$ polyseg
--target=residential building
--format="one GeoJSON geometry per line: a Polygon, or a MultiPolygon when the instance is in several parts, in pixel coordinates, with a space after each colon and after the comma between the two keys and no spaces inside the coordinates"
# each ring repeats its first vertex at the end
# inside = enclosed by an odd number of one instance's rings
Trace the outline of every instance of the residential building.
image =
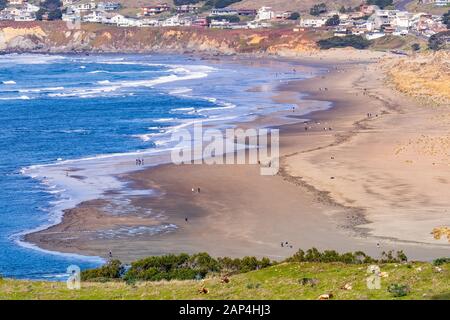
{"type": "Polygon", "coordinates": [[[21,9],[22,11],[30,13],[35,13],[40,10],[40,7],[29,3],[25,3],[25,4],[21,9]]]}
{"type": "Polygon", "coordinates": [[[206,18],[202,17],[203,18],[199,18],[193,21],[192,26],[203,27],[207,27],[208,25],[208,20],[206,18]]]}
{"type": "Polygon", "coordinates": [[[15,21],[32,21],[36,20],[36,16],[34,12],[20,11],[19,15],[16,15],[14,18],[15,21]]]}
{"type": "Polygon", "coordinates": [[[289,19],[293,12],[291,11],[286,11],[284,12],[280,12],[275,14],[275,18],[279,20],[284,20],[289,19]]]}
{"type": "Polygon", "coordinates": [[[24,3],[26,2],[23,0],[9,0],[9,4],[11,5],[18,6],[23,4],[24,3]]]}
{"type": "Polygon", "coordinates": [[[178,14],[186,14],[197,13],[200,9],[200,7],[195,5],[183,5],[175,7],[178,14]]]}
{"type": "Polygon", "coordinates": [[[239,12],[235,9],[227,8],[220,8],[218,9],[212,9],[210,13],[211,16],[216,16],[233,15],[237,15],[238,13],[239,12]]]}
{"type": "Polygon", "coordinates": [[[82,19],[83,22],[98,23],[102,23],[103,20],[105,15],[103,11],[101,11],[95,10],[86,15],[83,16],[82,19]]]}
{"type": "Polygon", "coordinates": [[[314,18],[306,19],[302,18],[300,21],[300,27],[307,28],[319,28],[325,26],[327,19],[326,17],[317,17],[319,18],[314,18]]]}
{"type": "Polygon", "coordinates": [[[270,20],[274,19],[275,15],[275,14],[271,7],[261,7],[257,12],[256,21],[270,20]]]}
{"type": "Polygon", "coordinates": [[[150,6],[146,6],[141,8],[141,12],[143,16],[148,16],[155,15],[170,11],[171,7],[167,4],[162,4],[160,5],[150,6]]]}
{"type": "Polygon", "coordinates": [[[435,0],[434,3],[435,6],[449,6],[450,4],[450,0],[435,0]]]}
{"type": "Polygon", "coordinates": [[[257,14],[257,10],[255,9],[238,9],[237,12],[238,15],[241,16],[256,16],[257,14]]]}
{"type": "Polygon", "coordinates": [[[121,4],[120,3],[110,2],[100,2],[97,4],[97,8],[98,10],[107,11],[113,11],[117,10],[121,8],[121,4]]]}

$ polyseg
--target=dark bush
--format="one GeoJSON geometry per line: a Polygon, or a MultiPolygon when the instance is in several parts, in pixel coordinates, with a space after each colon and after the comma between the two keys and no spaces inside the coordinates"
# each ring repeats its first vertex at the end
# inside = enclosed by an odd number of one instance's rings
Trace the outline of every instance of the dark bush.
{"type": "Polygon", "coordinates": [[[370,41],[359,35],[347,35],[343,37],[336,36],[326,39],[320,40],[317,42],[321,49],[339,48],[346,47],[353,47],[357,49],[366,49],[370,45],[370,41]]]}
{"type": "Polygon", "coordinates": [[[370,5],[376,5],[382,9],[386,7],[394,5],[393,4],[393,0],[367,0],[367,2],[366,3],[370,5]]]}
{"type": "Polygon", "coordinates": [[[397,284],[390,284],[387,290],[395,297],[401,297],[406,296],[410,293],[410,289],[409,286],[405,285],[397,284]]]}
{"type": "Polygon", "coordinates": [[[428,40],[428,45],[429,49],[437,51],[438,50],[445,49],[448,45],[450,42],[450,31],[442,31],[444,32],[437,33],[431,36],[428,40]]]}
{"type": "Polygon", "coordinates": [[[383,263],[399,263],[408,261],[408,259],[407,257],[402,250],[396,252],[394,256],[394,251],[391,250],[387,252],[382,251],[380,262],[383,263]]]}
{"type": "Polygon", "coordinates": [[[300,18],[300,14],[297,12],[293,12],[293,14],[292,12],[288,18],[290,20],[298,20],[300,18]]]}
{"type": "Polygon", "coordinates": [[[433,261],[433,265],[435,266],[439,266],[445,264],[450,263],[450,258],[442,257],[443,258],[438,258],[434,260],[433,261]]]}
{"type": "Polygon", "coordinates": [[[414,51],[419,51],[420,49],[420,44],[417,43],[413,43],[411,46],[411,50],[414,51]]]}
{"type": "Polygon", "coordinates": [[[333,15],[332,17],[328,18],[325,24],[327,26],[336,26],[340,24],[340,19],[338,15],[333,15]]]}
{"type": "Polygon", "coordinates": [[[322,252],[315,248],[311,248],[305,252],[301,249],[297,251],[294,255],[286,260],[288,262],[319,262],[323,263],[338,262],[349,264],[354,264],[371,263],[376,261],[376,260],[368,256],[363,252],[359,251],[352,253],[351,252],[340,254],[333,250],[326,250],[322,252]]]}
{"type": "Polygon", "coordinates": [[[327,12],[327,7],[325,3],[319,3],[321,4],[317,4],[310,8],[310,14],[314,16],[318,16],[323,13],[327,12]]]}
{"type": "Polygon", "coordinates": [[[124,268],[122,264],[119,260],[112,260],[100,268],[94,269],[85,270],[81,272],[81,280],[86,281],[91,280],[102,281],[102,279],[120,279],[124,271],[124,268]]]}

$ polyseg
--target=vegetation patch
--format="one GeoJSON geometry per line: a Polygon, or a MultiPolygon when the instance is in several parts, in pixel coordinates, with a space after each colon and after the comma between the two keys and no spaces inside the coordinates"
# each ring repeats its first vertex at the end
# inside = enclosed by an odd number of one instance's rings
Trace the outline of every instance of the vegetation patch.
{"type": "Polygon", "coordinates": [[[321,49],[340,48],[348,47],[352,47],[358,49],[365,49],[370,46],[370,41],[359,35],[347,35],[342,37],[336,36],[326,39],[319,40],[317,43],[321,49]]]}

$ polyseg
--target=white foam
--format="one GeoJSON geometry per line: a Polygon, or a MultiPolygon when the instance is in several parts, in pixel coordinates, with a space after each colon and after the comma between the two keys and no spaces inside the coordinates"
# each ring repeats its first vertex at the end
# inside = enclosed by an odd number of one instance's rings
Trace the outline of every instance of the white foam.
{"type": "Polygon", "coordinates": [[[170,122],[176,120],[173,118],[161,118],[152,120],[154,122],[161,123],[170,122]]]}
{"type": "Polygon", "coordinates": [[[109,84],[112,83],[108,80],[100,80],[102,81],[97,81],[98,84],[103,84],[101,85],[105,84],[109,84]]]}
{"type": "Polygon", "coordinates": [[[64,90],[64,87],[60,86],[61,87],[48,87],[38,88],[22,89],[17,90],[22,93],[35,93],[51,91],[59,91],[64,90]]]}
{"type": "Polygon", "coordinates": [[[0,64],[15,65],[27,65],[44,64],[48,64],[53,63],[58,60],[62,60],[66,59],[65,57],[56,55],[38,54],[20,54],[14,53],[12,54],[0,55],[0,64]]]}
{"type": "Polygon", "coordinates": [[[1,97],[0,100],[28,100],[32,99],[30,97],[25,95],[20,95],[22,96],[12,97],[1,97]]]}
{"type": "Polygon", "coordinates": [[[3,84],[8,85],[12,85],[16,84],[16,82],[12,80],[7,80],[9,81],[2,81],[3,84]]]}
{"type": "Polygon", "coordinates": [[[169,92],[169,94],[174,95],[178,95],[185,94],[189,92],[192,92],[192,89],[190,88],[178,88],[176,89],[175,89],[169,92]]]}

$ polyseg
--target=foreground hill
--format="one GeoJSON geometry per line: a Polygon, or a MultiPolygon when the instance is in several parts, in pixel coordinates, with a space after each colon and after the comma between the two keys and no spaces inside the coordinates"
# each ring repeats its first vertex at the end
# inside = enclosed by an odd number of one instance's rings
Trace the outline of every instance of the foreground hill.
{"type": "Polygon", "coordinates": [[[173,281],[125,283],[126,282],[82,283],[81,290],[68,290],[65,283],[36,282],[4,279],[0,281],[0,299],[250,299],[316,299],[323,294],[331,294],[332,299],[450,299],[450,272],[448,263],[438,267],[428,263],[417,262],[404,264],[380,264],[382,275],[380,289],[370,290],[366,285],[368,264],[351,265],[338,263],[285,263],[264,269],[230,277],[227,284],[219,276],[200,281],[173,281]]]}

